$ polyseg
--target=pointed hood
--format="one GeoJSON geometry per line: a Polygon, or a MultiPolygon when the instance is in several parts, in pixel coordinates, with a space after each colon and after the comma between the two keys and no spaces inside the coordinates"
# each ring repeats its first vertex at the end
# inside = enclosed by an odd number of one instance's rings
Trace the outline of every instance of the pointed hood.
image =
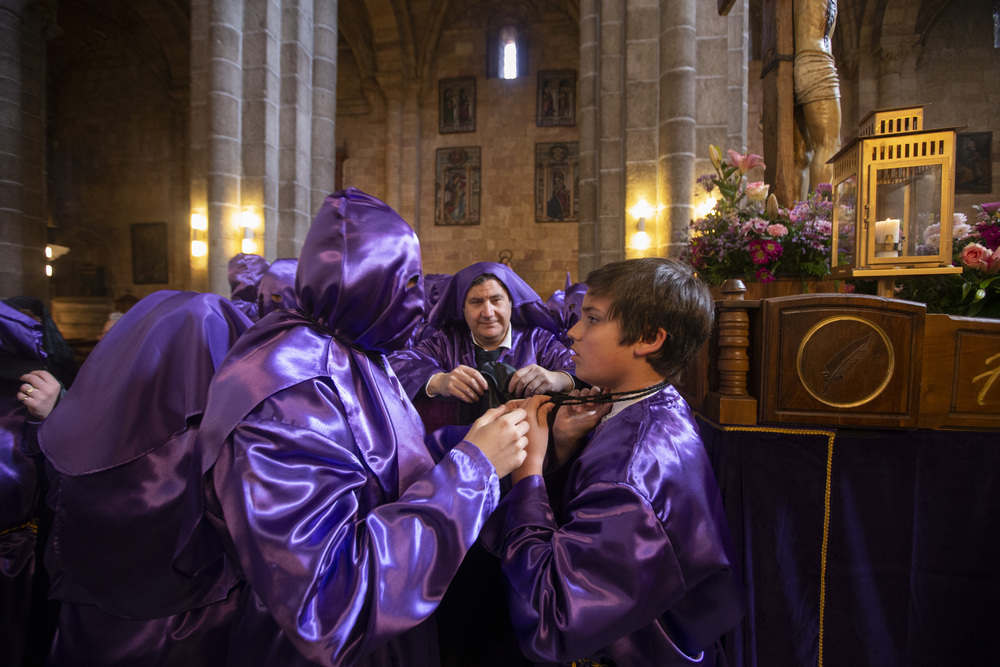
{"type": "Polygon", "coordinates": [[[316,217],[305,240],[297,269],[295,288],[300,310],[332,332],[339,340],[367,351],[387,353],[403,347],[423,315],[423,293],[419,243],[416,235],[407,223],[384,202],[353,188],[328,196],[316,217]]]}
{"type": "Polygon", "coordinates": [[[298,264],[298,260],[294,258],[276,259],[261,279],[258,289],[258,305],[259,317],[263,317],[275,310],[296,308],[298,304],[295,294],[295,280],[298,264]]]}

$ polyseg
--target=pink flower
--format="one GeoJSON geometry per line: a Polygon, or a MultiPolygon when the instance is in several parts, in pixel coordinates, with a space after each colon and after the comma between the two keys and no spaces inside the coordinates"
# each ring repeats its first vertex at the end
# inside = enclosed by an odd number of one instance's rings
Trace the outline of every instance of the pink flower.
{"type": "Polygon", "coordinates": [[[753,230],[759,234],[763,234],[767,231],[768,225],[768,221],[759,217],[753,217],[749,222],[753,230]]]}
{"type": "Polygon", "coordinates": [[[755,154],[749,154],[743,155],[729,148],[728,152],[730,164],[738,169],[741,175],[745,174],[750,170],[758,166],[763,166],[763,158],[755,154]]]}
{"type": "Polygon", "coordinates": [[[994,250],[992,254],[985,262],[984,273],[991,275],[1000,272],[1000,247],[999,249],[994,250]]]}
{"type": "Polygon", "coordinates": [[[746,192],[748,200],[752,202],[757,202],[762,201],[768,196],[769,185],[761,181],[748,183],[746,192]]]}
{"type": "Polygon", "coordinates": [[[774,237],[778,237],[785,236],[788,232],[788,228],[784,225],[779,223],[775,223],[768,226],[766,231],[770,236],[774,237]]]}
{"type": "Polygon", "coordinates": [[[960,259],[963,265],[967,267],[986,270],[987,266],[987,262],[991,255],[991,251],[978,243],[972,243],[963,248],[960,255],[960,259]]]}

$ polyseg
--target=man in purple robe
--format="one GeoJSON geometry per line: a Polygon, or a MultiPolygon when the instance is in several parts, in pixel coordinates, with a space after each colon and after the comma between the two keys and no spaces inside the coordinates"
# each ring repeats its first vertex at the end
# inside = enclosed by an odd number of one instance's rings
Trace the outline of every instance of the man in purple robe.
{"type": "Polygon", "coordinates": [[[391,355],[390,362],[408,396],[413,400],[429,432],[448,424],[468,424],[489,407],[490,384],[483,371],[486,364],[502,364],[516,371],[509,375],[495,374],[489,378],[500,385],[492,389],[518,397],[571,390],[575,385],[571,352],[558,340],[556,325],[541,299],[510,267],[499,263],[481,262],[462,269],[453,276],[428,318],[436,333],[408,348],[391,355]]]}
{"type": "Polygon", "coordinates": [[[233,342],[252,324],[228,299],[214,294],[164,291],[151,294],[134,305],[97,344],[70,389],[39,429],[38,442],[47,460],[52,486],[47,499],[55,514],[45,562],[51,577],[50,596],[62,602],[57,633],[47,665],[157,665],[214,666],[226,663],[233,623],[246,588],[235,562],[228,557],[217,534],[203,521],[200,461],[193,458],[198,425],[206,406],[210,379],[233,342]]]}
{"type": "Polygon", "coordinates": [[[223,533],[251,588],[229,656],[232,665],[437,665],[436,631],[430,618],[457,568],[499,499],[499,480],[523,461],[526,410],[497,408],[476,421],[464,439],[435,464],[424,445],[422,425],[384,356],[405,344],[423,313],[419,240],[404,220],[381,201],[351,188],[327,197],[304,242],[296,277],[297,310],[276,310],[260,320],[232,349],[214,380],[199,439],[199,453],[212,485],[207,498],[216,498],[223,533]]]}
{"type": "Polygon", "coordinates": [[[261,316],[258,310],[258,290],[260,281],[269,267],[269,263],[263,257],[252,254],[240,253],[229,259],[227,276],[231,291],[230,299],[243,313],[254,322],[261,316]]]}
{"type": "MultiPolygon", "coordinates": [[[[45,366],[42,323],[0,300],[0,644],[10,665],[20,665],[26,653],[29,612],[36,569],[35,549],[38,530],[39,472],[33,459],[24,452],[24,442],[35,418],[25,403],[37,390],[28,388],[25,379],[28,373],[39,373],[45,366]]],[[[29,399],[35,403],[37,397],[29,399]]]]}
{"type": "Polygon", "coordinates": [[[515,634],[526,657],[540,663],[658,667],[725,664],[719,638],[738,623],[744,610],[738,570],[717,484],[690,410],[670,382],[709,336],[714,315],[710,292],[689,267],[670,259],[646,258],[610,264],[589,274],[582,318],[570,331],[579,377],[593,385],[576,403],[559,407],[553,426],[553,444],[549,448],[546,418],[551,402],[528,414],[531,427],[527,460],[512,476],[514,483],[482,537],[501,557],[515,634]]]}

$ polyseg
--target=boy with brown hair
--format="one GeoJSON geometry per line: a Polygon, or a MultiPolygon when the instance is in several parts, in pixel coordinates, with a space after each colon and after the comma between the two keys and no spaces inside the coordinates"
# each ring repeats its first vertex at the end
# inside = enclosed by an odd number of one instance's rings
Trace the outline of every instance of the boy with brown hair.
{"type": "Polygon", "coordinates": [[[578,377],[595,387],[545,404],[533,416],[527,459],[513,474],[514,485],[491,520],[490,537],[507,579],[510,612],[520,648],[529,659],[549,664],[653,666],[726,664],[719,640],[743,616],[742,591],[719,491],[690,409],[670,383],[685,366],[710,333],[715,308],[706,286],[687,265],[666,258],[643,258],[609,264],[587,276],[582,318],[570,331],[578,377]],[[548,442],[547,414],[560,402],[553,423],[551,449],[548,442]]]}

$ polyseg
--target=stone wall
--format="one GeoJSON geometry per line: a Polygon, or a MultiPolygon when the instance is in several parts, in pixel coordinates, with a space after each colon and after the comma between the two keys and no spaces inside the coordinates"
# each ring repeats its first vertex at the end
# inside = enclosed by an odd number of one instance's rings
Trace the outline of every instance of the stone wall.
{"type": "MultiPolygon", "coordinates": [[[[53,264],[52,297],[120,297],[129,293],[139,298],[159,289],[185,289],[189,284],[187,245],[187,188],[184,179],[187,139],[185,117],[155,69],[120,40],[109,39],[90,50],[69,67],[55,73],[49,93],[51,119],[50,206],[57,242],[72,249],[53,264]],[[166,281],[134,285],[131,228],[134,223],[167,223],[167,246],[152,249],[166,254],[166,281]]],[[[140,266],[150,261],[150,257],[138,258],[140,266]]]]}
{"type": "Polygon", "coordinates": [[[387,146],[386,116],[377,109],[367,116],[338,115],[336,144],[347,152],[342,181],[390,201],[396,188],[405,193],[407,187],[415,188],[415,205],[411,214],[404,205],[400,210],[420,236],[425,273],[451,273],[477,261],[499,261],[501,251],[510,250],[512,267],[544,298],[564,286],[567,271],[574,282],[584,277],[576,275],[578,238],[576,222],[535,222],[535,143],[578,141],[577,127],[536,127],[537,71],[579,68],[578,28],[572,21],[552,17],[531,26],[527,33],[529,74],[510,81],[486,77],[486,49],[485,26],[467,26],[444,30],[429,73],[419,90],[416,118],[404,117],[401,146],[387,146]],[[435,162],[437,149],[448,147],[479,147],[481,151],[481,223],[467,226],[440,226],[435,224],[435,162]],[[445,78],[476,77],[476,132],[439,134],[438,81],[445,78]],[[417,160],[393,160],[386,152],[406,150],[407,145],[416,147],[417,160]],[[389,188],[387,163],[398,169],[401,183],[389,188]]]}

